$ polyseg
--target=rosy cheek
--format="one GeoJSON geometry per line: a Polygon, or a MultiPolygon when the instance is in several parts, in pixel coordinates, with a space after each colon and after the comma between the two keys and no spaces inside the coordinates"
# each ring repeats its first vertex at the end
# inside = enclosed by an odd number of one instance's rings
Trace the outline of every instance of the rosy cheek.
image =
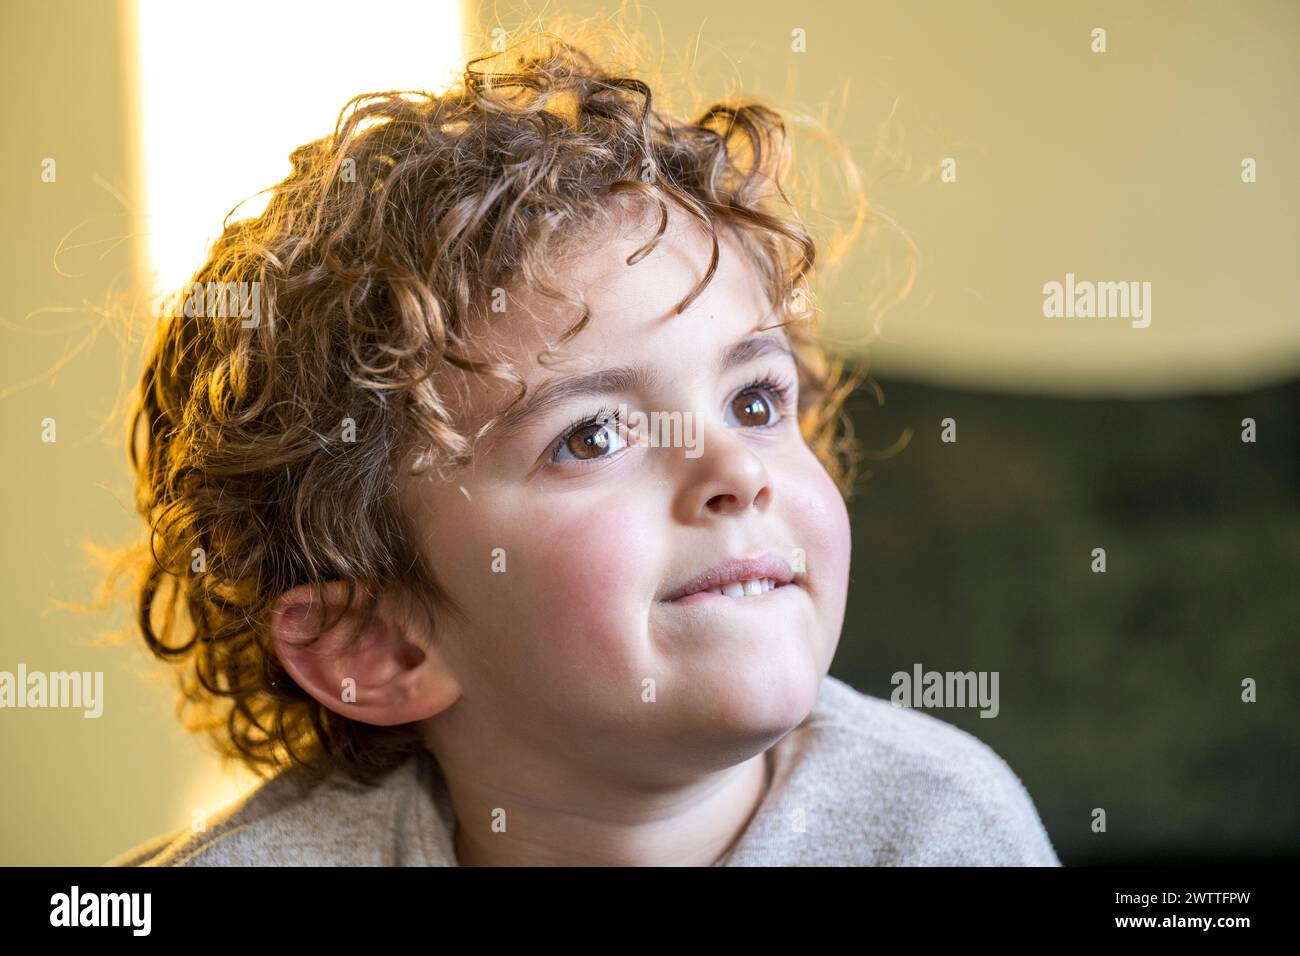
{"type": "Polygon", "coordinates": [[[655,588],[643,545],[649,532],[642,515],[627,505],[604,503],[596,507],[588,502],[572,509],[549,509],[528,519],[528,536],[519,549],[526,564],[520,568],[520,593],[516,596],[531,603],[530,609],[516,608],[534,622],[533,640],[544,642],[548,653],[558,658],[576,658],[586,661],[616,659],[630,653],[629,643],[637,636],[637,608],[652,596],[655,588]]]}
{"type": "Polygon", "coordinates": [[[846,588],[851,548],[851,530],[846,503],[831,477],[809,451],[807,461],[791,479],[791,523],[799,540],[794,545],[804,549],[809,572],[820,579],[823,589],[846,588]]]}

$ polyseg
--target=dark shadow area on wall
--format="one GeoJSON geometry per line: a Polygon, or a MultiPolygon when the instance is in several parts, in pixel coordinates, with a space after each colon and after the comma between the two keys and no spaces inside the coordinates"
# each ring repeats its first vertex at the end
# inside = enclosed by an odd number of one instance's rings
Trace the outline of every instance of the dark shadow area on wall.
{"type": "Polygon", "coordinates": [[[886,450],[911,428],[910,444],[888,461],[863,462],[869,474],[851,505],[854,551],[845,627],[832,672],[866,693],[889,699],[895,671],[998,671],[1000,713],[988,720],[974,707],[924,711],[978,736],[1002,756],[1028,787],[1063,863],[1067,865],[1275,857],[1300,845],[1300,730],[1296,719],[1300,677],[1300,382],[1243,394],[1152,400],[1090,400],[979,394],[881,380],[884,406],[864,387],[849,408],[866,450],[886,450]],[[956,442],[940,441],[945,417],[956,422],[956,442]],[[1242,442],[1244,418],[1256,420],[1257,441],[1242,442]],[[1243,702],[1243,680],[1257,683],[1257,703],[1243,702]],[[1092,570],[1096,548],[1105,548],[1106,572],[1092,570]],[[1094,809],[1105,810],[1106,831],[1093,832],[1094,809]]]}

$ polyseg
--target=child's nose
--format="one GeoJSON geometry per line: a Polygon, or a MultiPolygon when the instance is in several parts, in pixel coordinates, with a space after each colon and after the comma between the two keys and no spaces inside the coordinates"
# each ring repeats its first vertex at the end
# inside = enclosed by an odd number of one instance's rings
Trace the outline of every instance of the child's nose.
{"type": "Polygon", "coordinates": [[[702,436],[702,453],[696,458],[683,457],[681,463],[681,488],[674,508],[678,520],[689,523],[713,520],[719,517],[766,511],[775,495],[771,476],[762,457],[737,436],[734,429],[719,427],[704,430],[708,433],[702,436]]]}

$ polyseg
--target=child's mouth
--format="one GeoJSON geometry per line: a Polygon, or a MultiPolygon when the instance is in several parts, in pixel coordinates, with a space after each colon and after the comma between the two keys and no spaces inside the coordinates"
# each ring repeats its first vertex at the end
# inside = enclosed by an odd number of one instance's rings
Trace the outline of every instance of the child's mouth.
{"type": "Polygon", "coordinates": [[[733,599],[747,599],[760,598],[774,591],[783,589],[791,586],[766,578],[731,582],[691,593],[668,603],[679,605],[693,604],[712,600],[733,599]]]}
{"type": "Polygon", "coordinates": [[[717,598],[760,598],[793,582],[796,575],[788,560],[776,553],[770,551],[753,557],[745,558],[736,557],[724,559],[709,569],[690,578],[660,598],[660,602],[672,604],[694,603],[717,598]]]}

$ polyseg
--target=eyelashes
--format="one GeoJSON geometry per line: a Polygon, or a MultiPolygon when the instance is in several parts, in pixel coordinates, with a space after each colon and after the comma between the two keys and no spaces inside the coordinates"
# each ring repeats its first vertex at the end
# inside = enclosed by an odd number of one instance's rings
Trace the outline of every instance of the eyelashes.
{"type": "Polygon", "coordinates": [[[607,425],[622,424],[618,411],[607,406],[604,406],[592,414],[580,416],[568,425],[562,434],[560,441],[565,443],[572,437],[573,433],[583,428],[602,424],[607,425]]]}
{"type": "MultiPolygon", "coordinates": [[[[772,428],[782,423],[791,415],[795,385],[790,377],[773,371],[752,380],[736,390],[728,402],[734,402],[736,397],[750,391],[762,390],[768,392],[775,400],[772,404],[777,420],[759,425],[741,426],[756,430],[772,428]]],[[[557,463],[562,460],[557,458],[562,449],[566,447],[575,434],[581,430],[598,426],[610,427],[622,436],[624,424],[617,409],[605,405],[591,413],[580,415],[571,422],[551,445],[548,460],[557,463]]],[[[608,459],[623,449],[619,449],[609,454],[587,459],[573,458],[574,463],[589,464],[608,459]]]]}
{"type": "Polygon", "coordinates": [[[763,388],[773,393],[777,399],[777,410],[783,417],[788,413],[794,386],[789,378],[774,373],[770,373],[753,381],[738,389],[736,395],[749,390],[763,388]]]}

